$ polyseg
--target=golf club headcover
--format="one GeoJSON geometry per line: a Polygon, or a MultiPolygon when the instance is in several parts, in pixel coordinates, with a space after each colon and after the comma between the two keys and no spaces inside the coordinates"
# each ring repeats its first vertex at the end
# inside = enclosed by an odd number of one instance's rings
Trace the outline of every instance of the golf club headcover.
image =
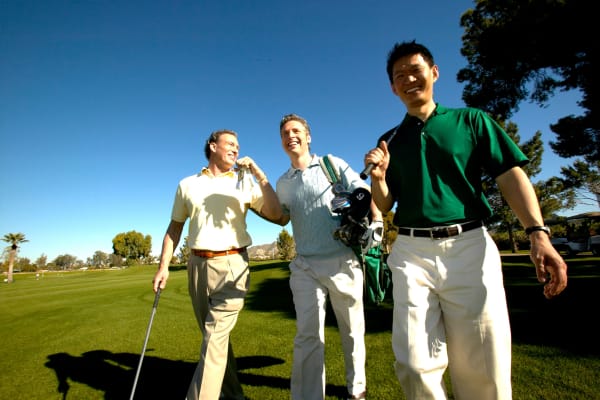
{"type": "Polygon", "coordinates": [[[356,221],[360,221],[364,218],[368,217],[370,210],[371,198],[371,194],[368,189],[362,188],[358,188],[353,191],[350,195],[350,208],[348,212],[349,216],[356,221]]]}

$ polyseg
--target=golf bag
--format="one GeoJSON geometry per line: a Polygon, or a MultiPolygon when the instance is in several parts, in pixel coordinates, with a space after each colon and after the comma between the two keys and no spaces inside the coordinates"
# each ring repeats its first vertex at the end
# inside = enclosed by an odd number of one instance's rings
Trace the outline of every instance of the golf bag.
{"type": "Polygon", "coordinates": [[[349,193],[343,184],[339,171],[330,156],[326,155],[320,159],[321,166],[330,183],[335,194],[332,204],[332,211],[342,216],[340,225],[333,234],[334,238],[341,241],[355,252],[362,266],[364,278],[365,304],[381,304],[391,283],[391,276],[390,271],[385,261],[385,257],[381,243],[376,246],[368,247],[368,241],[364,239],[370,224],[370,214],[371,194],[367,189],[359,188],[349,193]]]}
{"type": "Polygon", "coordinates": [[[363,271],[365,278],[365,292],[367,304],[373,304],[377,305],[384,301],[387,290],[390,286],[391,282],[391,273],[385,259],[385,255],[381,245],[374,247],[372,247],[364,253],[361,252],[362,257],[363,271]]]}

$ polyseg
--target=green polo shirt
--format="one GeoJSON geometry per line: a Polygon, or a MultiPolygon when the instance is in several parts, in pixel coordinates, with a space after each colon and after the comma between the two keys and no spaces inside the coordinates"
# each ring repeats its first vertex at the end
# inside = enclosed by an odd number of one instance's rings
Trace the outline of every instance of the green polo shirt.
{"type": "Polygon", "coordinates": [[[389,144],[390,162],[386,175],[386,182],[396,203],[394,222],[397,226],[410,227],[427,227],[439,225],[448,225],[476,219],[484,220],[493,214],[482,189],[482,176],[483,172],[494,178],[514,167],[524,165],[529,161],[519,148],[500,126],[483,111],[472,108],[450,109],[439,105],[425,123],[407,114],[400,125],[382,135],[378,141],[385,140],[397,129],[396,133],[389,144]]]}

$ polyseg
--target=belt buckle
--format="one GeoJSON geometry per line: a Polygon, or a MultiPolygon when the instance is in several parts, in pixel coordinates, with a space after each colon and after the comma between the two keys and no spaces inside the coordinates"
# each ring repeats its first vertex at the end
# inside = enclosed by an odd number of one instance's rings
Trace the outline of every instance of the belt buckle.
{"type": "Polygon", "coordinates": [[[447,227],[432,227],[430,230],[430,236],[432,240],[445,238],[449,236],[447,227]]]}

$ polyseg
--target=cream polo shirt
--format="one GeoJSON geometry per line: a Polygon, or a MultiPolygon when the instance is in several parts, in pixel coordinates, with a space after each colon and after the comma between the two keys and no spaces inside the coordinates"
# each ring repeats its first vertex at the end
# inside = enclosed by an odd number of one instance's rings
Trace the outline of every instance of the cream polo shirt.
{"type": "Polygon", "coordinates": [[[187,241],[189,249],[198,249],[218,251],[250,246],[253,242],[247,230],[246,217],[247,212],[250,207],[257,212],[262,208],[264,201],[260,187],[256,184],[244,191],[236,188],[237,174],[231,171],[215,177],[206,167],[198,174],[187,177],[180,181],[176,193],[171,215],[171,219],[178,222],[185,222],[189,217],[188,237],[187,241]]]}

